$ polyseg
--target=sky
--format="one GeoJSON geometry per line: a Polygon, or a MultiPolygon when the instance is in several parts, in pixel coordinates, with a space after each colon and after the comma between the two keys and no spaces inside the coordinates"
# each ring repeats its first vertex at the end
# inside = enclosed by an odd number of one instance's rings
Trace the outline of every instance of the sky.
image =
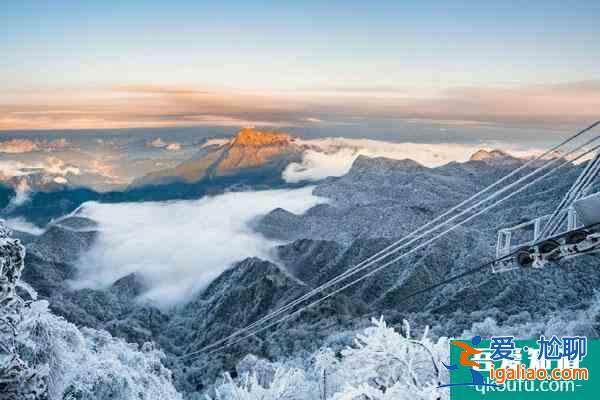
{"type": "Polygon", "coordinates": [[[79,1],[3,0],[0,23],[0,130],[159,127],[208,125],[231,126],[335,126],[415,119],[469,123],[569,124],[580,126],[597,119],[600,108],[600,1],[413,1],[252,1],[144,0],[83,2],[79,1]]]}

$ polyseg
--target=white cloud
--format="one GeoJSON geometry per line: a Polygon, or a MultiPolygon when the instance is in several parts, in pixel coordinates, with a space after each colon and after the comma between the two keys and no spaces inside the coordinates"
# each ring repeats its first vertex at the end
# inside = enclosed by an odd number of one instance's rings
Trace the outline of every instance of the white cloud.
{"type": "Polygon", "coordinates": [[[181,145],[178,143],[174,142],[169,144],[165,147],[167,150],[173,151],[177,151],[181,150],[181,145]]]}
{"type": "Polygon", "coordinates": [[[319,123],[324,122],[321,119],[312,117],[307,117],[309,118],[305,118],[305,121],[311,123],[319,123]]]}
{"type": "Polygon", "coordinates": [[[437,167],[453,161],[460,162],[468,161],[471,155],[481,148],[489,150],[498,147],[517,156],[523,156],[535,152],[535,150],[515,149],[514,150],[498,144],[468,144],[446,143],[431,144],[423,143],[398,143],[364,139],[327,138],[311,140],[301,140],[297,142],[310,148],[304,152],[302,161],[298,163],[292,163],[283,171],[283,178],[288,182],[297,182],[305,180],[318,180],[330,176],[342,176],[349,171],[355,159],[360,155],[371,157],[384,157],[392,159],[410,159],[428,167],[437,167]]]}
{"type": "Polygon", "coordinates": [[[15,192],[15,196],[11,199],[7,207],[9,209],[20,206],[30,200],[31,194],[31,189],[28,183],[26,178],[20,178],[18,182],[14,188],[15,192]]]}
{"type": "Polygon", "coordinates": [[[236,192],[190,201],[107,204],[85,203],[78,212],[100,223],[100,235],[92,249],[83,255],[78,265],[80,278],[74,283],[74,287],[105,287],[122,277],[134,272],[139,274],[149,286],[149,290],[142,296],[164,306],[168,306],[187,299],[218,276],[235,262],[251,256],[269,259],[272,248],[277,242],[266,239],[252,230],[250,225],[255,218],[280,206],[294,213],[302,213],[311,207],[326,200],[312,195],[312,187],[293,190],[274,190],[254,192],[236,192]]]}
{"type": "Polygon", "coordinates": [[[145,144],[149,147],[154,147],[158,149],[163,149],[171,151],[177,151],[181,150],[181,144],[176,142],[174,142],[168,143],[163,140],[161,138],[157,138],[145,144]]]}
{"type": "Polygon", "coordinates": [[[348,172],[353,162],[360,153],[348,148],[344,148],[332,153],[325,153],[313,150],[308,150],[304,152],[302,162],[298,163],[290,163],[283,172],[283,179],[289,182],[296,182],[308,180],[319,180],[331,176],[341,176],[348,172]]]}
{"type": "Polygon", "coordinates": [[[213,146],[219,146],[219,147],[227,144],[231,142],[231,139],[225,138],[212,138],[214,139],[209,139],[200,147],[203,148],[213,146]]]}
{"type": "Polygon", "coordinates": [[[159,137],[160,138],[156,138],[148,143],[147,145],[151,147],[162,148],[166,146],[167,144],[159,137]]]}
{"type": "Polygon", "coordinates": [[[79,168],[70,164],[65,163],[63,160],[56,157],[46,157],[44,160],[27,163],[20,161],[16,161],[10,160],[0,161],[0,177],[4,179],[29,175],[42,171],[52,175],[66,176],[67,174],[80,175],[81,172],[79,168]]]}
{"type": "Polygon", "coordinates": [[[0,178],[5,179],[26,175],[30,173],[27,169],[31,167],[26,164],[18,161],[7,160],[9,161],[0,161],[0,178]]]}
{"type": "Polygon", "coordinates": [[[11,229],[15,231],[25,232],[30,234],[37,235],[41,235],[45,230],[27,221],[21,217],[15,218],[10,218],[4,221],[4,224],[11,229]]]}
{"type": "Polygon", "coordinates": [[[51,174],[64,176],[68,174],[79,175],[81,172],[79,168],[72,165],[66,164],[63,160],[56,157],[47,157],[45,161],[44,167],[45,171],[51,174]]]}
{"type": "Polygon", "coordinates": [[[9,140],[0,141],[0,153],[19,154],[43,151],[50,151],[64,149],[70,146],[69,140],[62,138],[56,139],[49,142],[45,140],[35,140],[13,138],[9,140]]]}
{"type": "Polygon", "coordinates": [[[32,141],[27,139],[13,139],[9,140],[0,142],[0,153],[18,154],[23,153],[27,153],[40,150],[38,143],[32,141]]]}
{"type": "Polygon", "coordinates": [[[162,138],[158,137],[147,143],[147,146],[157,148],[163,148],[170,151],[179,151],[181,148],[181,144],[176,142],[174,142],[168,143],[162,140],[162,138]]]}

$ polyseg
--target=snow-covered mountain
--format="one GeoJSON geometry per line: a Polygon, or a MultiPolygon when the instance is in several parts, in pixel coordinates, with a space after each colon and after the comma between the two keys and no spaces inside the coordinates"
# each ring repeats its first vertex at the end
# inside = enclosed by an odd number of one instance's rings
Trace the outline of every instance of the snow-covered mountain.
{"type": "MultiPolygon", "coordinates": [[[[245,365],[240,363],[249,352],[264,358],[280,360],[315,351],[325,342],[336,351],[348,345],[355,329],[364,326],[370,315],[385,315],[389,323],[399,323],[404,319],[410,320],[417,331],[430,324],[435,337],[460,334],[466,330],[485,335],[500,330],[531,335],[562,327],[561,335],[567,332],[597,336],[600,320],[593,289],[600,284],[596,256],[582,258],[540,271],[516,271],[500,276],[484,271],[409,300],[404,297],[451,274],[456,274],[493,257],[497,229],[551,211],[583,166],[573,165],[516,198],[507,206],[496,209],[458,229],[426,249],[421,250],[311,310],[278,327],[214,355],[183,359],[177,357],[212,343],[341,273],[522,164],[522,160],[496,152],[491,155],[481,152],[472,160],[430,168],[413,161],[358,156],[347,173],[340,177],[330,177],[317,184],[313,192],[327,201],[299,214],[278,208],[254,220],[246,227],[279,243],[273,245],[270,261],[249,257],[233,264],[185,303],[168,310],[140,300],[154,283],[135,271],[116,278],[105,287],[73,289],[71,283],[82,272],[75,261],[97,243],[100,226],[81,217],[57,221],[42,236],[22,235],[23,242],[30,248],[23,277],[49,301],[54,312],[79,325],[105,330],[128,341],[138,343],[154,340],[167,354],[177,389],[189,395],[208,390],[223,371],[236,372],[245,365]]],[[[207,254],[197,250],[198,265],[207,254]]]]}
{"type": "Polygon", "coordinates": [[[302,139],[283,132],[258,131],[252,128],[245,128],[229,139],[208,140],[202,147],[201,151],[190,160],[185,161],[173,168],[155,171],[135,180],[131,186],[158,185],[176,182],[192,183],[219,177],[247,174],[264,174],[280,176],[287,182],[315,181],[331,176],[341,176],[349,171],[354,161],[358,156],[383,157],[393,159],[410,159],[428,167],[436,167],[452,162],[466,162],[472,157],[490,159],[494,157],[507,160],[514,158],[527,158],[540,151],[536,149],[515,151],[513,156],[507,152],[496,150],[485,144],[466,144],[446,143],[436,144],[376,141],[378,140],[338,138],[302,139]]]}

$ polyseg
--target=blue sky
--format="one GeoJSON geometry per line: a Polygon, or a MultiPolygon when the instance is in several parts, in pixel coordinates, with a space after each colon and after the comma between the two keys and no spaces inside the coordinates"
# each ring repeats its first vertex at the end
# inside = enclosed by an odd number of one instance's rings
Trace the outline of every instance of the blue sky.
{"type": "Polygon", "coordinates": [[[319,95],[327,95],[329,107],[332,94],[339,95],[341,104],[348,94],[367,96],[420,99],[430,99],[455,88],[511,88],[600,80],[600,1],[521,1],[493,2],[471,1],[309,1],[295,2],[273,1],[232,1],[214,2],[173,0],[169,1],[56,1],[4,0],[0,17],[0,84],[6,90],[0,105],[12,112],[23,105],[71,106],[68,100],[77,97],[97,108],[105,104],[110,107],[115,87],[187,88],[258,95],[300,96],[305,107],[319,95]],[[66,104],[60,104],[61,92],[66,104]]]}

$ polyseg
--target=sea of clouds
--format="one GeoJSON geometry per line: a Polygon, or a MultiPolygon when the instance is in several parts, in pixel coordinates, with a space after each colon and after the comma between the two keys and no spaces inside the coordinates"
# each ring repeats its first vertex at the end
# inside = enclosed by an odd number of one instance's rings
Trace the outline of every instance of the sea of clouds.
{"type": "Polygon", "coordinates": [[[104,288],[130,273],[138,273],[148,287],[142,298],[166,307],[185,301],[236,262],[253,255],[268,260],[276,243],[253,231],[252,224],[255,219],[278,207],[299,214],[326,200],[312,194],[313,187],[306,187],[301,189],[242,192],[233,192],[191,201],[154,202],[110,204],[85,203],[77,213],[99,222],[100,235],[93,247],[83,255],[78,263],[79,278],[71,284],[76,288],[104,288]]]}
{"type": "Polygon", "coordinates": [[[510,145],[481,143],[477,144],[442,143],[401,143],[364,139],[349,139],[340,137],[309,140],[300,140],[296,142],[309,148],[305,151],[301,162],[289,164],[283,173],[283,177],[287,182],[314,181],[330,176],[342,176],[349,171],[355,159],[360,155],[371,157],[383,157],[393,159],[410,159],[428,167],[437,167],[452,162],[466,162],[476,152],[481,149],[490,150],[497,148],[517,157],[526,157],[541,153],[541,150],[532,148],[518,148],[510,145]]]}

